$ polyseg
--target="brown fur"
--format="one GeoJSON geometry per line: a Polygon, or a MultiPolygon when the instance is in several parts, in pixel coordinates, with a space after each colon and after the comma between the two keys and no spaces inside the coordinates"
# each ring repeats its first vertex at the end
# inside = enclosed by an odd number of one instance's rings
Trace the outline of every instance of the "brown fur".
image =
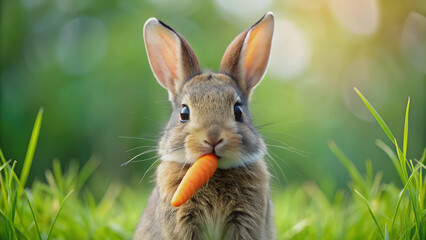
{"type": "Polygon", "coordinates": [[[223,215],[218,218],[216,224],[221,225],[224,231],[219,239],[273,239],[273,232],[271,208],[272,204],[269,196],[268,175],[265,164],[263,160],[246,167],[227,169],[218,169],[214,175],[207,184],[200,188],[190,200],[179,208],[172,207],[170,204],[173,194],[189,166],[183,166],[178,163],[164,161],[158,166],[156,179],[157,185],[153,192],[136,233],[142,239],[201,239],[208,234],[206,228],[203,223],[207,222],[209,217],[215,214],[223,215]]]}
{"type": "Polygon", "coordinates": [[[161,160],[156,172],[156,183],[135,233],[134,239],[160,240],[237,239],[269,240],[275,238],[272,216],[272,203],[269,192],[269,175],[263,157],[266,152],[266,146],[262,138],[252,126],[248,105],[248,101],[251,91],[261,79],[266,68],[272,34],[273,20],[272,14],[268,13],[260,21],[238,36],[228,48],[221,65],[222,73],[199,73],[198,61],[186,40],[167,25],[155,19],[148,20],[144,28],[146,46],[151,66],[158,80],[169,92],[169,98],[172,102],[173,111],[159,144],[159,153],[161,160]],[[211,152],[219,157],[218,169],[210,180],[203,186],[185,203],[179,207],[171,207],[172,197],[188,168],[200,157],[211,152]],[[267,46],[246,46],[244,38],[255,28],[261,38],[265,35],[267,46]],[[246,48],[255,48],[262,56],[260,63],[241,65],[240,61],[244,60],[246,48]],[[190,110],[189,120],[181,122],[180,113],[184,105],[190,110]],[[237,121],[234,111],[236,104],[242,108],[242,119],[237,121]],[[171,52],[156,53],[166,45],[171,52]],[[248,76],[245,72],[253,72],[252,76],[248,76]]]}

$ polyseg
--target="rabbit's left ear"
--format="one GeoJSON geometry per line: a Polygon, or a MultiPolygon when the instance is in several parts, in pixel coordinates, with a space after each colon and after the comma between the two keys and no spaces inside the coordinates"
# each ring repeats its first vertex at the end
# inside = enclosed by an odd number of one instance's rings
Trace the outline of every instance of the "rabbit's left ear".
{"type": "Polygon", "coordinates": [[[265,73],[269,59],[274,26],[274,18],[272,13],[268,12],[257,22],[251,27],[237,36],[231,43],[226,50],[221,62],[220,72],[228,74],[235,78],[240,88],[247,99],[249,98],[251,90],[258,84],[263,77],[265,73]]]}

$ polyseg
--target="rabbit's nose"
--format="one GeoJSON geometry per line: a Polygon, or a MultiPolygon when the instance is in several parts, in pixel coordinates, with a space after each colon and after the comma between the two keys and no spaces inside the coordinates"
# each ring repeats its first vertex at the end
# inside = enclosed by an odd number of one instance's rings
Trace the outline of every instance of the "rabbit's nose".
{"type": "Polygon", "coordinates": [[[204,140],[204,142],[211,146],[212,146],[213,149],[219,144],[223,142],[223,138],[221,138],[221,139],[212,143],[206,140],[204,140]]]}

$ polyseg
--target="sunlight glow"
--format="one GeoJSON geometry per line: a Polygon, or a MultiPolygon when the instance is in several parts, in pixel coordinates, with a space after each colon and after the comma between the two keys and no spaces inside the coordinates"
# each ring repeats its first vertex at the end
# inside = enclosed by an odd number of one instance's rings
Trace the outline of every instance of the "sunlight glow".
{"type": "Polygon", "coordinates": [[[402,48],[406,57],[413,66],[422,73],[426,73],[426,17],[423,16],[417,13],[411,12],[406,20],[403,28],[401,42],[402,48]]]}
{"type": "Polygon", "coordinates": [[[361,56],[350,62],[345,66],[341,75],[341,80],[342,84],[341,86],[342,96],[345,104],[352,113],[361,120],[368,121],[374,121],[373,117],[354,92],[352,87],[356,87],[361,90],[365,90],[369,95],[370,100],[378,107],[383,106],[388,98],[389,92],[388,81],[388,77],[381,64],[373,59],[365,56],[361,56]]]}
{"type": "Polygon", "coordinates": [[[298,26],[291,21],[281,18],[277,18],[275,24],[275,30],[272,43],[271,58],[269,64],[269,73],[284,81],[290,80],[300,75],[306,68],[310,64],[311,52],[310,46],[305,36],[298,26]]]}
{"type": "Polygon", "coordinates": [[[270,11],[270,6],[273,0],[264,0],[260,1],[256,0],[231,0],[233,1],[225,0],[215,0],[218,7],[225,11],[219,11],[223,16],[231,21],[235,18],[241,19],[246,21],[255,19],[259,19],[262,15],[269,11],[270,11]]]}
{"type": "Polygon", "coordinates": [[[336,18],[340,21],[343,26],[354,33],[366,35],[373,34],[376,30],[378,26],[379,22],[379,8],[377,0],[330,0],[329,2],[332,12],[336,18]]]}

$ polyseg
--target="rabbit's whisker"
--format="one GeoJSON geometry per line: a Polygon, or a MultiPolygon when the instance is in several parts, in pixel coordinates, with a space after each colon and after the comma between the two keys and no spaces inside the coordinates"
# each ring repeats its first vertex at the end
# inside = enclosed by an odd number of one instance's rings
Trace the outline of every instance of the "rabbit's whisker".
{"type": "Polygon", "coordinates": [[[266,138],[281,144],[288,148],[293,150],[296,151],[297,151],[302,154],[303,153],[308,155],[312,153],[310,152],[299,149],[296,148],[291,146],[288,144],[275,138],[270,137],[266,136],[265,138],[266,138]]]}
{"type": "Polygon", "coordinates": [[[119,138],[128,139],[132,139],[145,140],[150,141],[159,142],[159,140],[147,138],[142,137],[128,136],[119,136],[119,138]]]}
{"type": "Polygon", "coordinates": [[[149,150],[143,151],[143,152],[138,154],[126,162],[121,165],[121,166],[125,166],[129,164],[131,162],[138,157],[143,155],[149,153],[157,151],[156,149],[151,149],[149,150]]]}
{"type": "Polygon", "coordinates": [[[256,129],[259,129],[263,127],[276,124],[276,122],[270,122],[272,123],[268,123],[256,126],[252,126],[256,129]]]}
{"type": "Polygon", "coordinates": [[[155,165],[156,164],[160,161],[160,158],[156,159],[158,160],[155,160],[145,172],[139,183],[141,183],[145,177],[146,175],[155,165]]]}
{"type": "Polygon", "coordinates": [[[137,146],[139,147],[135,147],[125,151],[124,153],[127,153],[137,149],[149,148],[153,149],[158,150],[158,147],[156,146],[137,146]]]}
{"type": "Polygon", "coordinates": [[[276,158],[282,162],[295,173],[299,174],[299,172],[292,167],[289,163],[281,158],[276,154],[272,151],[270,151],[270,155],[271,154],[276,158]]]}
{"type": "Polygon", "coordinates": [[[281,149],[286,150],[290,152],[292,152],[301,156],[306,157],[306,155],[302,153],[301,154],[298,150],[291,147],[286,147],[277,145],[269,144],[265,144],[269,147],[272,147],[281,149]]]}
{"type": "MultiPolygon", "coordinates": [[[[267,132],[281,135],[282,136],[286,136],[291,137],[297,139],[302,139],[301,137],[294,135],[278,131],[271,130],[265,129],[263,129],[260,131],[267,132]]],[[[263,136],[266,137],[268,136],[263,136]]]]}
{"type": "Polygon", "coordinates": [[[134,160],[133,162],[143,162],[148,161],[155,158],[158,158],[158,156],[155,156],[145,159],[134,160]]]}
{"type": "Polygon", "coordinates": [[[270,164],[272,167],[275,173],[276,174],[275,179],[277,179],[279,184],[281,185],[281,182],[279,176],[278,178],[278,173],[275,166],[276,165],[280,171],[281,175],[284,177],[286,182],[288,182],[288,181],[287,177],[285,173],[281,167],[278,163],[276,159],[268,152],[266,152],[266,155],[269,160],[270,164]]]}

